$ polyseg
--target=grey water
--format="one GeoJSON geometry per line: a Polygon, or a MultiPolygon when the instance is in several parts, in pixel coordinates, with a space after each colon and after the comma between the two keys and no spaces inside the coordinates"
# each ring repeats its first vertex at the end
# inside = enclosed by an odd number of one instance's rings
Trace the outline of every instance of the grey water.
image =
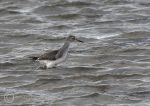
{"type": "Polygon", "coordinates": [[[0,0],[0,105],[3,106],[60,106],[150,106],[150,0],[0,0]],[[70,48],[69,55],[67,61],[55,68],[49,69],[42,69],[38,68],[39,64],[30,60],[28,57],[36,54],[45,52],[47,50],[54,50],[59,48],[63,45],[65,38],[70,34],[71,34],[84,41],[84,43],[73,43],[70,48]]]}

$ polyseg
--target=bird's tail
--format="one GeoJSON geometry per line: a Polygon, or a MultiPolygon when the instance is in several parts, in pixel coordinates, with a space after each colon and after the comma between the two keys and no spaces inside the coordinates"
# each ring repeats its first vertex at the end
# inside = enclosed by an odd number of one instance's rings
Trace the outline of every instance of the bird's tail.
{"type": "Polygon", "coordinates": [[[40,57],[36,56],[30,56],[29,58],[33,60],[36,60],[40,57]]]}

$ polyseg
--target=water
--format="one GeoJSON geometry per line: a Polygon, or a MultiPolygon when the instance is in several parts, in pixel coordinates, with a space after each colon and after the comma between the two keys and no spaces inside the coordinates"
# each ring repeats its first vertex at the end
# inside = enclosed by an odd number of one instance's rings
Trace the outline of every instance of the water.
{"type": "Polygon", "coordinates": [[[0,3],[0,103],[2,106],[6,105],[17,106],[150,106],[150,47],[150,0],[1,0],[0,3]],[[38,64],[30,60],[28,56],[43,52],[50,49],[58,49],[63,43],[68,34],[74,35],[83,40],[86,43],[76,43],[72,44],[68,60],[64,63],[59,65],[57,68],[49,69],[38,69],[38,64]]]}

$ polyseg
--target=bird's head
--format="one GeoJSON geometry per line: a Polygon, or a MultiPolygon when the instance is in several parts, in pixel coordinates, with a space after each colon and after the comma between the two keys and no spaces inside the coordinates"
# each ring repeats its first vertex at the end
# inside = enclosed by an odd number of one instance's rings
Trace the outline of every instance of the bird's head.
{"type": "Polygon", "coordinates": [[[81,42],[83,43],[84,42],[80,40],[75,37],[76,36],[71,35],[67,37],[67,41],[74,42],[74,41],[81,42]]]}

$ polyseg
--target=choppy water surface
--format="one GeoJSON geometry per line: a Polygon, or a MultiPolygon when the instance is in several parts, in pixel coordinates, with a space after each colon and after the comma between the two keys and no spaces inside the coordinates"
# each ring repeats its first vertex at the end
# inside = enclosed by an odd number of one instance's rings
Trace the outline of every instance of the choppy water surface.
{"type": "Polygon", "coordinates": [[[150,0],[0,0],[0,105],[39,106],[150,106],[150,29],[150,0]],[[38,53],[40,53],[50,49],[57,49],[63,44],[64,40],[70,33],[77,36],[80,39],[84,40],[85,44],[77,43],[72,44],[69,57],[67,61],[56,68],[50,69],[37,69],[37,64],[31,61],[28,56],[38,53]]]}

